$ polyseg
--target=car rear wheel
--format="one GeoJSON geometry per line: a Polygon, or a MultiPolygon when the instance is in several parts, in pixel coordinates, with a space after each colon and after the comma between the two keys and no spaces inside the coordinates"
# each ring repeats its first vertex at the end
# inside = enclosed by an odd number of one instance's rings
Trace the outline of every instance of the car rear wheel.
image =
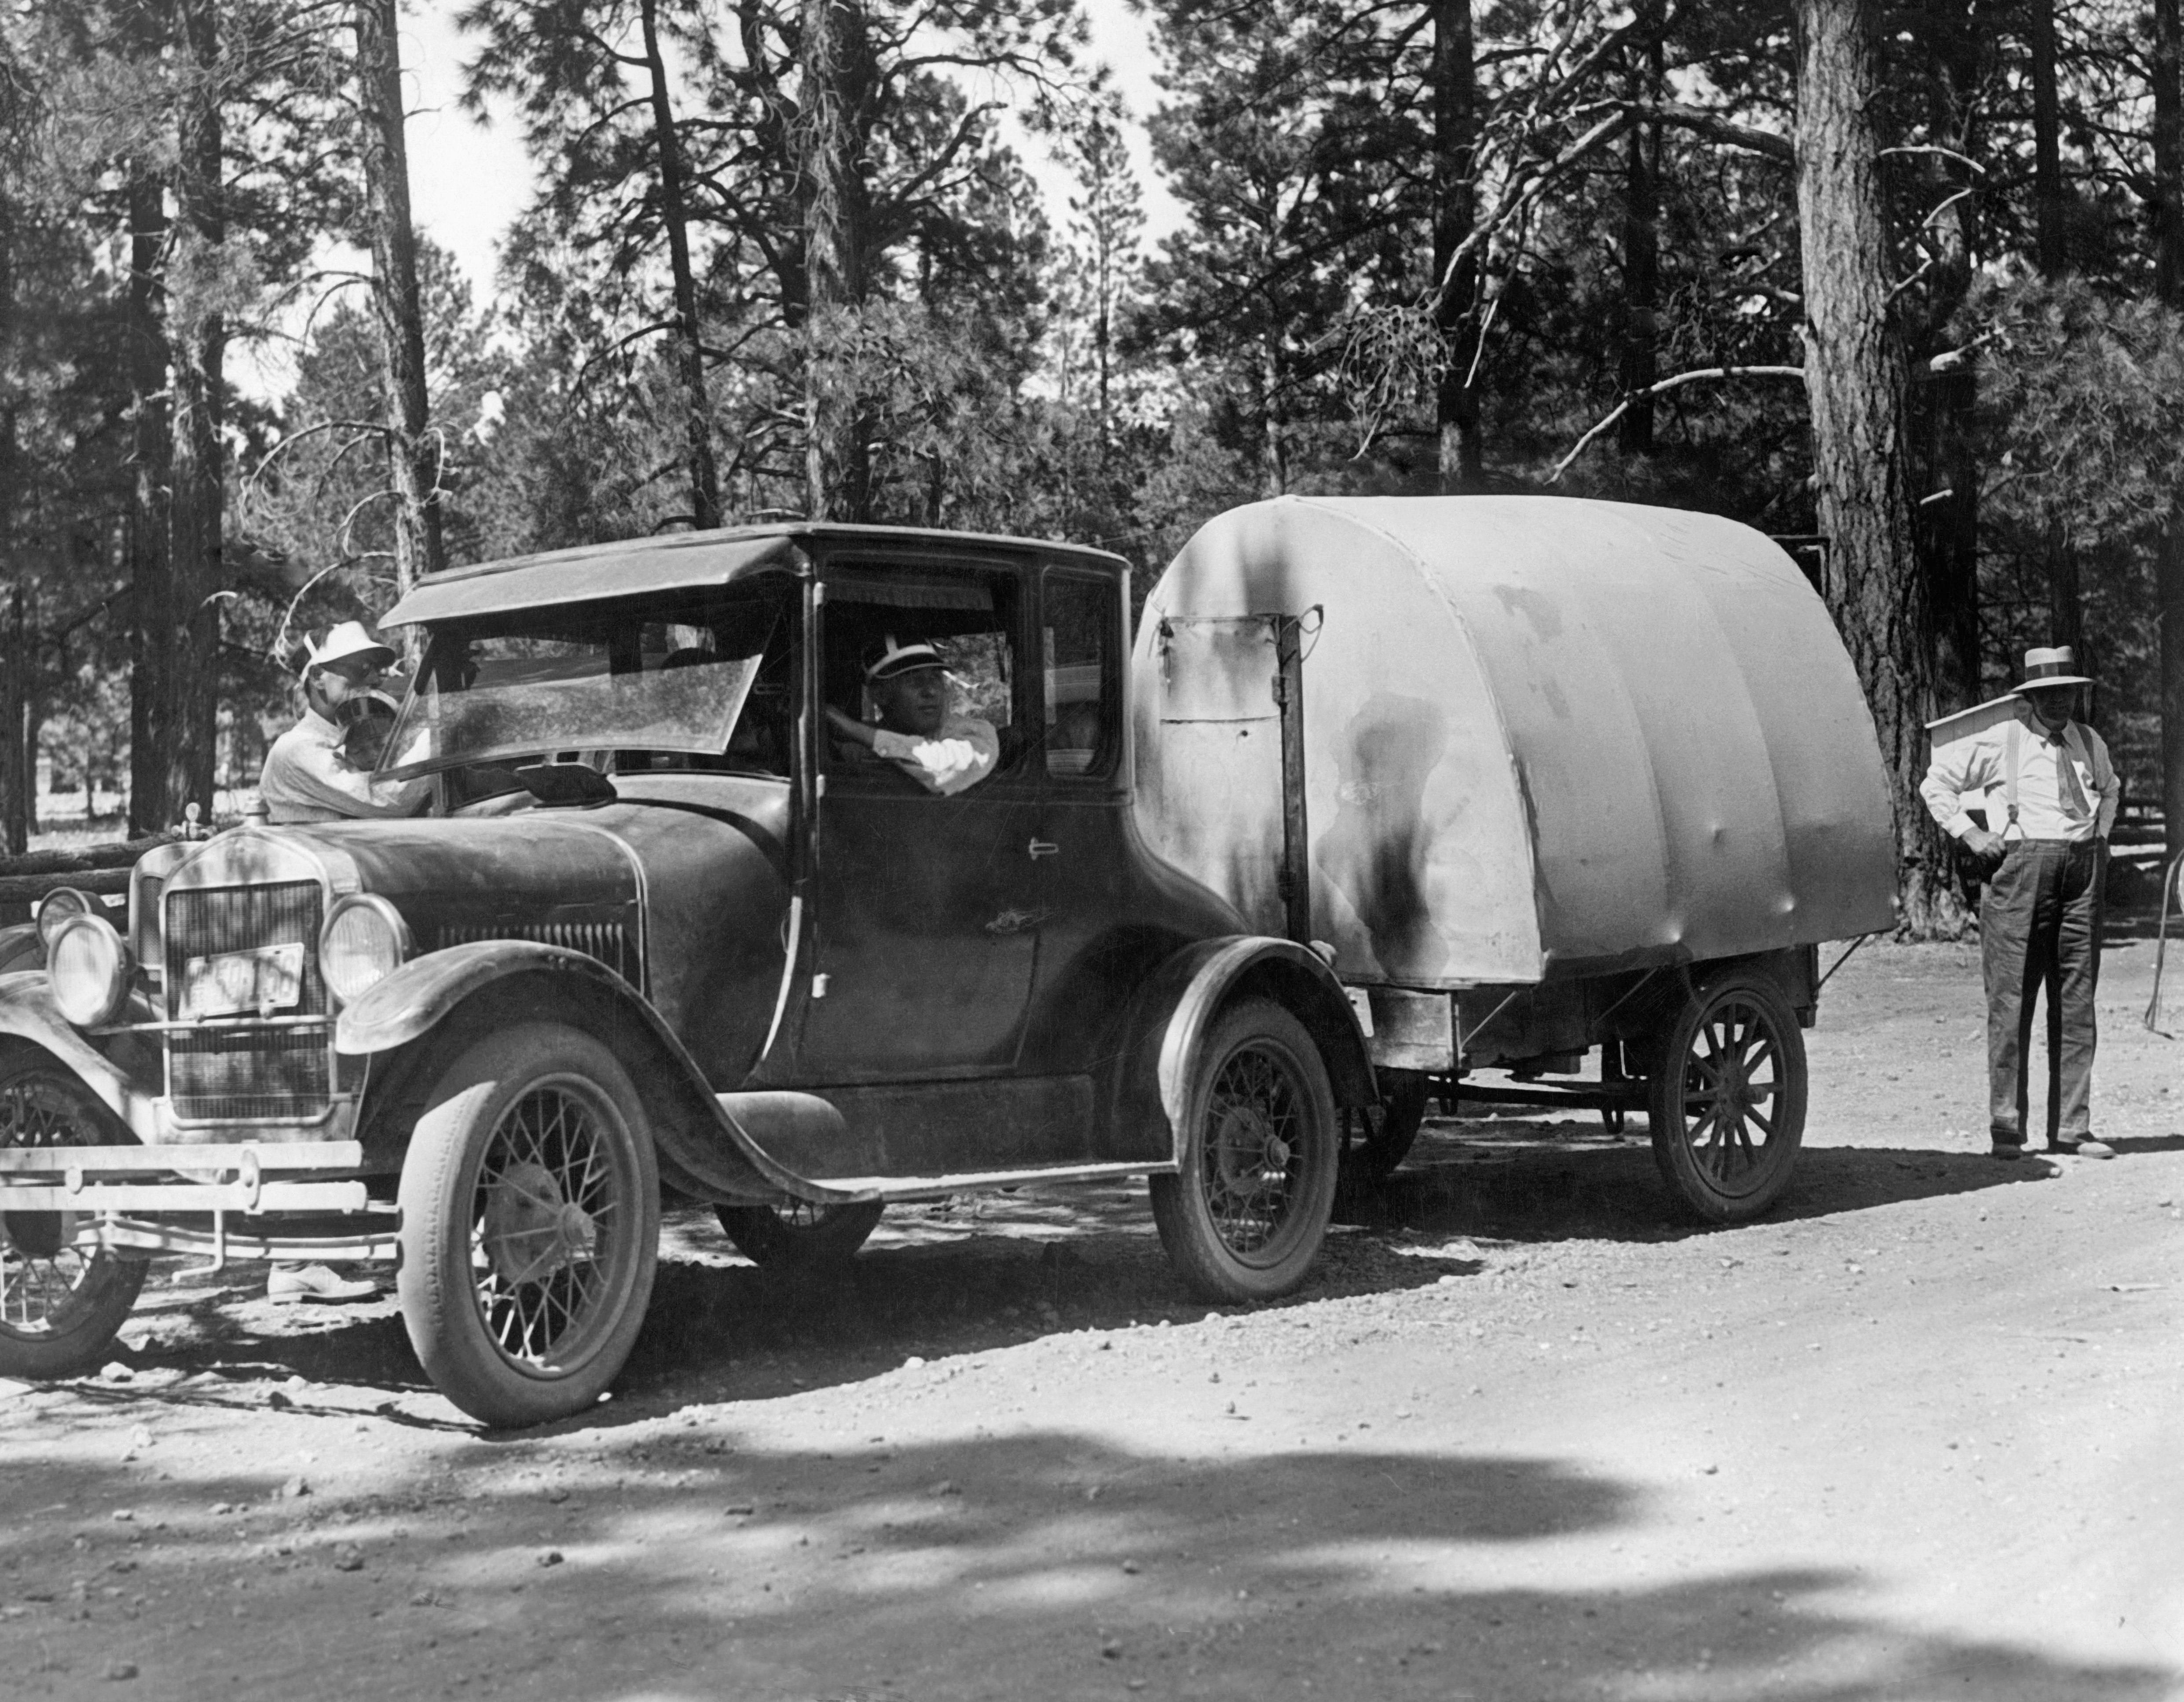
{"type": "Polygon", "coordinates": [[[591,1406],[621,1371],[641,1326],[654,1281],[660,1216],[656,1161],[642,1105],[624,1066],[601,1043],[571,1027],[537,1023],[493,1034],[462,1052],[442,1076],[411,1137],[400,1181],[402,1260],[397,1284],[406,1330],[426,1372],[455,1405],[489,1425],[510,1428],[568,1416],[591,1406]]]}
{"type": "Polygon", "coordinates": [[[1163,1246],[1186,1283],[1207,1299],[1263,1301],[1290,1292],[1305,1278],[1324,1238],[1335,1188],[1340,1154],[1335,1110],[1324,1066],[1306,1031],[1290,1013],[1268,1001],[1242,1003],[1217,1020],[1206,1037],[1190,1093],[1179,1173],[1150,1179],[1151,1204],[1163,1246]]]}
{"type": "Polygon", "coordinates": [[[1789,1183],[1801,1143],[1806,1106],[1806,1057],[1797,1019],[1772,981],[1761,975],[1733,975],[1700,989],[1677,1014],[1650,1085],[1649,1122],[1656,1164],[1670,1190],[1686,1210],[1708,1223],[1741,1222],[1760,1215],[1775,1202],[1789,1183]]]}
{"type": "MultiPolygon", "coordinates": [[[[0,1376],[33,1381],[75,1377],[98,1369],[136,1299],[145,1276],[146,1262],[79,1243],[79,1218],[73,1211],[0,1213],[0,1376]]],[[[127,1137],[109,1110],[72,1072],[26,1046],[0,1050],[0,1149],[120,1143],[127,1137]]]]}
{"type": "Polygon", "coordinates": [[[883,1202],[870,1201],[826,1206],[796,1201],[783,1207],[716,1205],[716,1211],[721,1225],[739,1251],[760,1266],[801,1271],[846,1261],[860,1249],[877,1226],[884,1210],[883,1202]]]}

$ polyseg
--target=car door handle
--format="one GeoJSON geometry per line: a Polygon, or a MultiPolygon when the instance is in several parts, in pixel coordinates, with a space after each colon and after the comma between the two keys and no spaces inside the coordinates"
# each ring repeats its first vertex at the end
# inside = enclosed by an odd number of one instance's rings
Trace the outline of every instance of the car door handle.
{"type": "Polygon", "coordinates": [[[1058,844],[1035,837],[1030,840],[1027,852],[1031,859],[1037,859],[1057,854],[1061,848],[1058,844]]]}

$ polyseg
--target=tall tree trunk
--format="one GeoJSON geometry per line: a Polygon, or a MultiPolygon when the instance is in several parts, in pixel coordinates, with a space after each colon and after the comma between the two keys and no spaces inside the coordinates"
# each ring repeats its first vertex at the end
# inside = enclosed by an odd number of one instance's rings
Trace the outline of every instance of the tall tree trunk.
{"type": "MultiPolygon", "coordinates": [[[[2184,313],[2184,20],[2180,20],[2180,0],[2153,0],[2153,159],[2157,201],[2157,282],[2162,300],[2173,309],[2184,313]]],[[[2156,567],[2159,618],[2162,786],[2161,798],[2170,854],[2184,851],[2184,490],[2174,496],[2159,542],[2156,567]]]]}
{"type": "Polygon", "coordinates": [[[658,164],[660,215],[668,237],[675,307],[677,364],[684,394],[686,449],[690,477],[693,524],[702,530],[722,525],[718,476],[712,443],[705,370],[688,226],[686,170],[670,97],[667,70],[658,40],[656,0],[640,0],[639,7],[658,164]]]}
{"type": "Polygon", "coordinates": [[[2054,0],[2025,0],[2034,103],[2035,183],[2036,260],[2042,275],[2053,279],[2063,275],[2070,265],[2065,196],[2060,159],[2060,127],[2054,8],[2054,0]]]}
{"type": "Polygon", "coordinates": [[[35,759],[29,754],[28,689],[33,663],[25,587],[20,579],[8,587],[4,612],[0,623],[0,844],[8,854],[20,855],[28,849],[35,786],[35,759]]]}
{"type": "Polygon", "coordinates": [[[438,472],[441,457],[429,431],[424,336],[408,176],[395,0],[357,0],[354,14],[369,241],[374,267],[373,295],[387,377],[382,413],[387,429],[386,462],[395,497],[394,550],[398,588],[405,594],[422,575],[437,572],[446,565],[438,472]]]}
{"type": "Polygon", "coordinates": [[[129,180],[130,271],[127,306],[128,368],[131,389],[132,498],[129,519],[131,681],[130,834],[136,837],[169,828],[179,813],[168,789],[168,756],[175,740],[174,684],[178,672],[168,520],[172,463],[164,274],[168,231],[163,183],[141,163],[129,180]]]}
{"type": "Polygon", "coordinates": [[[1898,846],[1901,926],[1916,937],[1961,932],[1963,920],[1948,872],[1946,843],[1917,793],[1927,759],[1923,721],[1932,714],[1931,635],[1925,587],[1914,550],[1905,417],[1908,360],[1892,311],[1889,243],[1875,117],[1879,90],[1877,0],[1797,0],[1799,59],[1795,137],[1804,293],[1808,312],[1805,358],[1821,529],[1830,539],[1824,590],[1868,699],[1892,781],[1898,846]]]}
{"type": "MultiPolygon", "coordinates": [[[[1628,137],[1625,175],[1624,282],[1624,329],[1620,379],[1624,396],[1631,398],[1618,429],[1621,445],[1626,453],[1651,454],[1654,449],[1655,404],[1651,395],[1640,395],[1658,381],[1659,174],[1663,131],[1658,124],[1634,125],[1628,137]]],[[[1664,45],[1658,22],[1647,42],[1634,54],[1628,79],[1632,100],[1658,103],[1663,96],[1664,45]]]]}
{"type": "Polygon", "coordinates": [[[1478,131],[1472,0],[1434,0],[1433,92],[1434,95],[1433,226],[1434,275],[1438,288],[1435,319],[1452,364],[1435,387],[1439,477],[1443,490],[1477,489],[1484,480],[1479,397],[1471,376],[1477,361],[1473,328],[1479,278],[1475,254],[1468,256],[1451,271],[1451,258],[1474,226],[1475,211],[1474,173],[1478,131]]]}
{"type": "MultiPolygon", "coordinates": [[[[1922,477],[1918,487],[1918,540],[1934,624],[1936,711],[1952,713],[1979,702],[1984,693],[1979,630],[1978,554],[1979,494],[1977,368],[1967,363],[1945,373],[1928,374],[1922,359],[1914,366],[1922,477]]],[[[1977,271],[1981,236],[1976,173],[1968,163],[1981,151],[1977,124],[1990,47],[1986,0],[1956,0],[1929,8],[1935,34],[1927,88],[1930,135],[1964,159],[1924,155],[1936,265],[1928,280],[1925,311],[1913,352],[1925,357],[1941,351],[1977,271]]]]}
{"type": "Polygon", "coordinates": [[[850,334],[866,287],[866,188],[858,162],[856,117],[870,85],[870,51],[861,0],[802,0],[800,41],[801,83],[796,142],[805,213],[808,309],[806,316],[807,509],[811,519],[860,521],[869,519],[872,492],[863,409],[853,378],[834,357],[838,342],[850,334]]]}
{"type": "Polygon", "coordinates": [[[174,400],[170,542],[178,671],[174,682],[174,744],[166,754],[167,793],[171,807],[197,802],[209,819],[214,805],[220,681],[220,592],[223,587],[225,315],[218,309],[225,261],[221,81],[215,0],[178,0],[177,10],[187,67],[181,92],[175,185],[181,225],[176,254],[187,283],[177,301],[170,270],[170,306],[179,307],[170,350],[174,400]]]}

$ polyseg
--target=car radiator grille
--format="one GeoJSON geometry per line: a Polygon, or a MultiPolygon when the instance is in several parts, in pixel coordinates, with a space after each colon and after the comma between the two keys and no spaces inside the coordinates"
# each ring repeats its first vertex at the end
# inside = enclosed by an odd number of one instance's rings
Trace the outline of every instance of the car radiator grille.
{"type": "MultiPolygon", "coordinates": [[[[169,1091],[176,1118],[186,1121],[311,1121],[326,1111],[333,1089],[330,1031],[323,1026],[274,1027],[243,1023],[168,1032],[169,1091]]],[[[316,957],[324,898],[317,882],[304,882],[169,893],[164,900],[165,987],[179,990],[190,958],[299,942],[306,947],[301,999],[286,1015],[325,1015],[329,1004],[316,957]]]]}
{"type": "Polygon", "coordinates": [[[638,980],[638,966],[627,926],[617,921],[571,922],[499,925],[446,925],[437,930],[437,948],[493,940],[516,940],[546,944],[589,955],[635,984],[638,980]]]}

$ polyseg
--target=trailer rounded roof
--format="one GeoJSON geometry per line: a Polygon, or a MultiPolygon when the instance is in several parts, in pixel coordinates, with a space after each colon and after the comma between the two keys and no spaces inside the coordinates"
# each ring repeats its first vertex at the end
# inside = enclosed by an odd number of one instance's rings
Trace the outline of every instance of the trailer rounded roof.
{"type": "Polygon", "coordinates": [[[1334,945],[1346,978],[1437,987],[1717,958],[1866,932],[1892,923],[1895,871],[1889,790],[1864,695],[1822,602],[1782,548],[1748,526],[1701,514],[1557,497],[1277,498],[1220,514],[1190,541],[1149,598],[1136,650],[1140,812],[1156,846],[1262,919],[1267,739],[1279,737],[1268,615],[1301,617],[1306,783],[1314,932],[1334,945]]]}

